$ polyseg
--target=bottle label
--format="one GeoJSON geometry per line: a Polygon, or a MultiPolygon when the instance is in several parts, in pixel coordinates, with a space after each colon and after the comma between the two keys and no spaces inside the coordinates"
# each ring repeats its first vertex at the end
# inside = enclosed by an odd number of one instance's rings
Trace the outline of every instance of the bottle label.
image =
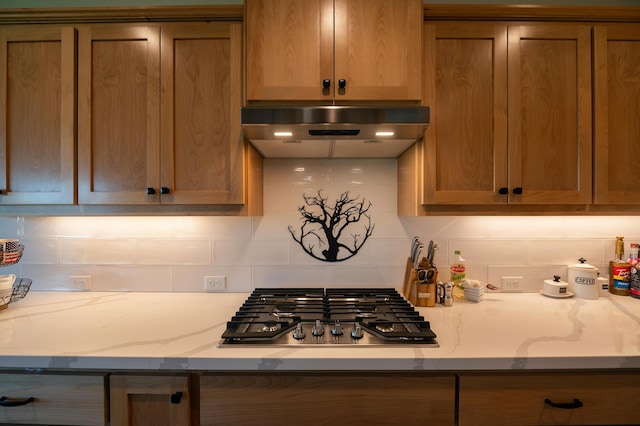
{"type": "Polygon", "coordinates": [[[613,286],[613,289],[620,290],[629,290],[629,282],[630,266],[620,266],[612,265],[613,278],[612,282],[613,286]]]}
{"type": "Polygon", "coordinates": [[[450,270],[450,280],[454,282],[458,282],[465,279],[466,277],[466,269],[465,265],[461,265],[457,264],[459,265],[451,265],[450,270]]]}

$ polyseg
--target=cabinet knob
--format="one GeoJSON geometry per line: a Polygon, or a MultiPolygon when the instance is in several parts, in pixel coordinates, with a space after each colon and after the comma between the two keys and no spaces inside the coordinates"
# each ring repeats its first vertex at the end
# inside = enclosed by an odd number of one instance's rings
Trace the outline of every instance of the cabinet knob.
{"type": "Polygon", "coordinates": [[[149,187],[146,190],[146,194],[148,195],[152,195],[156,194],[156,192],[155,188],[149,187]]]}
{"type": "Polygon", "coordinates": [[[340,89],[344,89],[346,86],[346,80],[344,79],[339,79],[338,84],[338,85],[340,89]]]}
{"type": "Polygon", "coordinates": [[[331,85],[331,80],[327,79],[325,79],[322,81],[322,85],[324,89],[329,89],[331,85]]]}
{"type": "Polygon", "coordinates": [[[178,404],[182,401],[181,400],[183,393],[180,391],[179,391],[172,394],[170,396],[170,402],[173,404],[178,404]]]}
{"type": "Polygon", "coordinates": [[[160,192],[162,194],[168,194],[170,193],[170,189],[167,187],[161,187],[160,192]]]}
{"type": "Polygon", "coordinates": [[[513,189],[513,194],[520,195],[524,192],[523,191],[522,187],[516,187],[514,188],[513,189]]]}
{"type": "Polygon", "coordinates": [[[30,403],[35,401],[35,397],[30,397],[23,400],[9,400],[7,397],[3,396],[1,397],[0,398],[0,406],[3,407],[16,407],[26,405],[30,403]]]}
{"type": "Polygon", "coordinates": [[[506,187],[502,187],[498,189],[498,193],[501,195],[505,195],[508,194],[508,188],[506,187]]]}
{"type": "Polygon", "coordinates": [[[572,401],[574,402],[566,403],[555,403],[548,398],[544,400],[545,404],[550,406],[554,408],[567,409],[576,409],[582,407],[583,407],[583,403],[578,399],[576,398],[572,401]]]}

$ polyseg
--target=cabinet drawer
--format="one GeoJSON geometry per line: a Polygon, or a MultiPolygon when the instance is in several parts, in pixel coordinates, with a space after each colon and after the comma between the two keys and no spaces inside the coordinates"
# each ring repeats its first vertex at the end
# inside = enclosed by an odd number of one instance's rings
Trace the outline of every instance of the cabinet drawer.
{"type": "Polygon", "coordinates": [[[0,374],[0,397],[6,397],[5,401],[18,402],[32,398],[34,400],[24,405],[8,407],[0,406],[0,423],[63,425],[105,425],[107,421],[106,410],[105,377],[101,375],[54,375],[44,374],[40,375],[22,374],[0,374]]]}
{"type": "Polygon", "coordinates": [[[640,424],[640,409],[637,404],[637,396],[640,392],[640,372],[602,373],[546,373],[461,374],[459,391],[460,425],[591,425],[614,424],[640,424]],[[575,404],[578,399],[582,406],[575,408],[561,408],[551,406],[547,401],[557,404],[575,404]]]}
{"type": "Polygon", "coordinates": [[[389,425],[414,424],[453,425],[455,413],[455,378],[453,374],[445,375],[390,374],[320,373],[316,374],[304,373],[266,374],[224,374],[201,377],[201,394],[200,409],[202,425],[241,425],[258,424],[263,426],[274,425],[340,425],[344,424],[363,425],[389,425]]]}

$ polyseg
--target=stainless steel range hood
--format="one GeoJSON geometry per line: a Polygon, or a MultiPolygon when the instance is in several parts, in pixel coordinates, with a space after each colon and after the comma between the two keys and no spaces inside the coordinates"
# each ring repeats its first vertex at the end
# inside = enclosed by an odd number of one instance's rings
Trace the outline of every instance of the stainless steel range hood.
{"type": "Polygon", "coordinates": [[[242,125],[246,138],[267,158],[396,158],[422,136],[429,123],[430,107],[368,107],[346,106],[285,107],[242,107],[242,125]]]}

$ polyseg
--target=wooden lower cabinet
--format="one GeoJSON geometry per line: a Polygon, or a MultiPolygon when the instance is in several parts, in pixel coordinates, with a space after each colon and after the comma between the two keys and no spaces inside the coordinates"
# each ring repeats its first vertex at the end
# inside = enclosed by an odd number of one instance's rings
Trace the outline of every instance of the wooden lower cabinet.
{"type": "Polygon", "coordinates": [[[106,389],[106,374],[87,375],[55,374],[0,374],[0,424],[57,425],[108,425],[108,405],[106,389]]]}
{"type": "Polygon", "coordinates": [[[171,375],[112,375],[110,378],[111,426],[163,426],[180,426],[191,425],[191,403],[190,378],[188,374],[175,376],[171,375]]]}
{"type": "Polygon", "coordinates": [[[349,372],[307,373],[224,374],[205,375],[200,378],[200,420],[202,425],[352,425],[453,425],[455,420],[455,374],[421,374],[401,372],[387,373],[359,373],[349,372]]]}
{"type": "Polygon", "coordinates": [[[640,371],[631,372],[577,372],[563,373],[559,372],[505,373],[461,373],[459,385],[459,422],[460,426],[477,425],[621,425],[640,425],[640,410],[637,399],[640,394],[640,371]]]}

